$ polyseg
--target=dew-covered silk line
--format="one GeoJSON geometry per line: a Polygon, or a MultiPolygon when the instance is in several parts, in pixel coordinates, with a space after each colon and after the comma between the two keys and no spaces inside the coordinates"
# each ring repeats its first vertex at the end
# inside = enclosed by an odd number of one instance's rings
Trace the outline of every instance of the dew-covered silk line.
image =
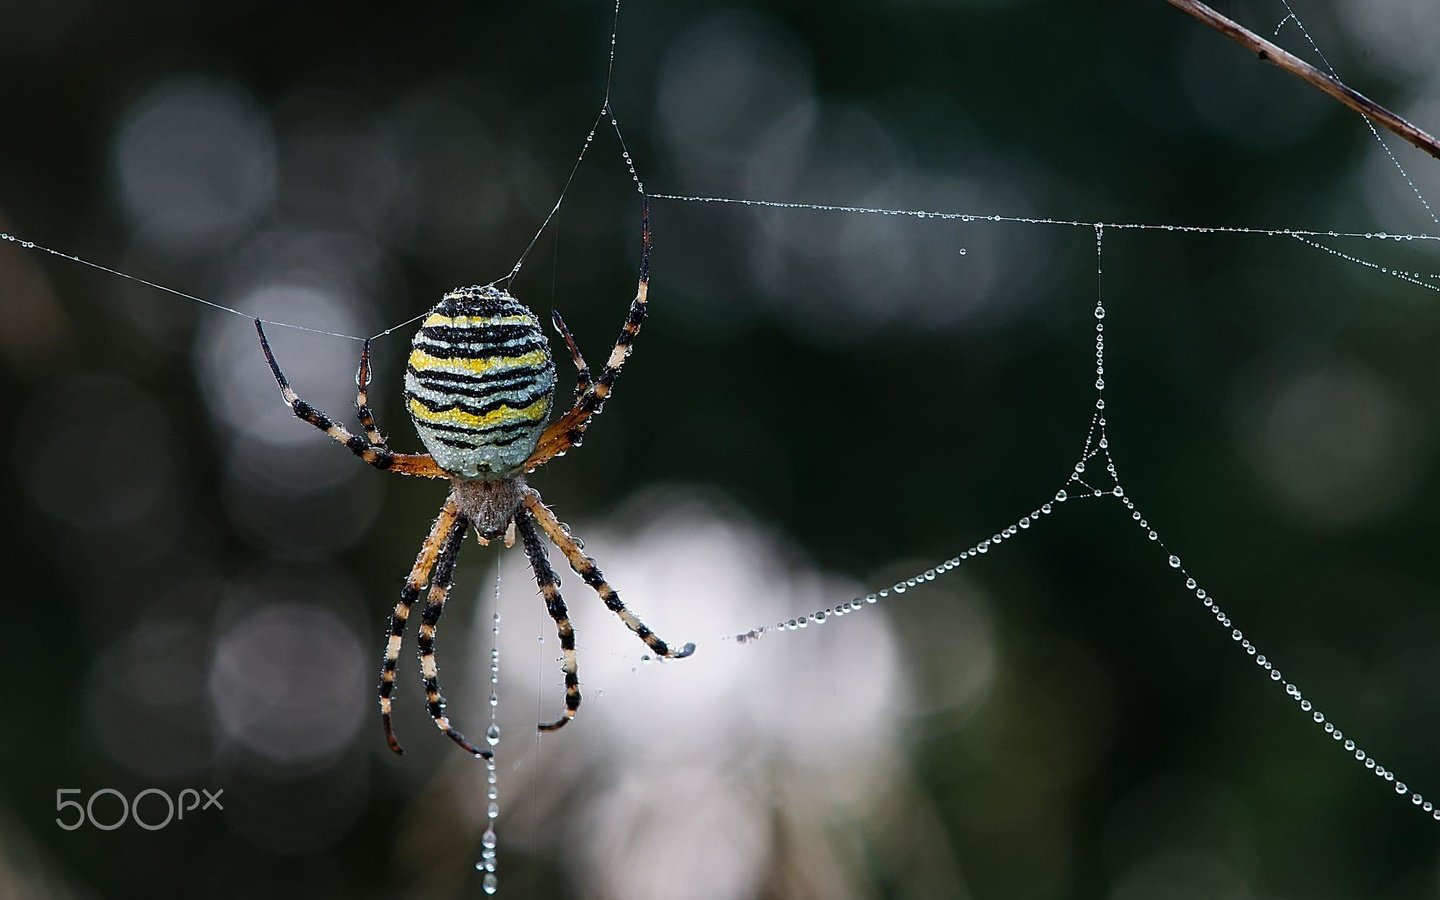
{"type": "Polygon", "coordinates": [[[1250,640],[1184,566],[1179,555],[1173,553],[1121,484],[1108,437],[1105,391],[1105,308],[1102,289],[1104,232],[1108,225],[1095,225],[1096,297],[1094,312],[1094,409],[1079,457],[1060,490],[1009,525],[936,565],[884,588],[833,607],[722,636],[721,640],[744,645],[772,633],[795,632],[858,612],[889,597],[898,596],[946,574],[1012,540],[1064,507],[1073,507],[1079,500],[1093,500],[1121,505],[1138,528],[1158,547],[1169,568],[1184,580],[1185,590],[1193,594],[1231,639],[1304,714],[1348,754],[1438,823],[1440,810],[1419,792],[1412,791],[1331,722],[1250,640]]]}

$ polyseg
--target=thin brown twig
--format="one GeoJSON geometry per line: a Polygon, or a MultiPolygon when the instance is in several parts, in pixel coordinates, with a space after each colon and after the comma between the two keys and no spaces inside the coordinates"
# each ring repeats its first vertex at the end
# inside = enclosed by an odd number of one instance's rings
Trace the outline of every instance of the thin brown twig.
{"type": "Polygon", "coordinates": [[[1272,63],[1298,77],[1434,157],[1440,160],[1440,141],[1408,121],[1270,41],[1252,32],[1197,0],[1166,0],[1172,5],[1258,54],[1261,59],[1272,63]]]}

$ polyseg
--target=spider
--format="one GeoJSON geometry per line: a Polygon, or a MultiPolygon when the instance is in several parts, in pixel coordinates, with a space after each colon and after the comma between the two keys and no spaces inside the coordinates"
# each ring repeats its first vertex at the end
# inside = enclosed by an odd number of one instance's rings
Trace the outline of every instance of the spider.
{"type": "Polygon", "coordinates": [[[553,312],[553,325],[566,344],[577,370],[576,399],[571,409],[546,426],[555,393],[555,367],[537,316],[508,293],[492,285],[453,289],[428,313],[414,338],[406,369],[404,395],[410,416],[428,453],[404,454],[390,450],[368,405],[369,341],[362,348],[356,379],[356,411],[365,436],[355,434],[297,396],[280,369],[259,320],[254,321],[264,354],[288,408],[377,469],[417,477],[450,479],[450,492],[422,546],[389,619],[379,687],[379,704],[387,743],[396,754],[404,754],[392,726],[392,699],[402,639],[413,604],[429,584],[419,632],[419,656],[429,712],[437,727],[468,753],[486,757],[492,755],[471,743],[445,716],[435,656],[436,629],[453,579],[459,548],[472,525],[482,545],[503,536],[506,547],[513,546],[518,531],[541,594],[556,625],[563,656],[565,710],[559,719],[538,725],[541,731],[556,731],[573,719],[581,703],[574,632],[541,534],[562,551],[571,567],[658,657],[683,658],[694,652],[694,643],[674,651],[625,606],[596,564],[525,479],[529,473],[580,444],[592,418],[601,412],[647,314],[650,244],[648,200],[642,206],[642,254],[637,291],[621,331],[601,372],[594,379],[561,315],[553,312]]]}

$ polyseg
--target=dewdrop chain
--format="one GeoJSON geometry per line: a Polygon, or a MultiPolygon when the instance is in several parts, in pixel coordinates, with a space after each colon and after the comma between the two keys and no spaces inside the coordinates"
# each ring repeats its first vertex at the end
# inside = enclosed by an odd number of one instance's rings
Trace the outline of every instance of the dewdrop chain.
{"type": "Polygon", "coordinates": [[[489,695],[490,723],[484,738],[493,751],[485,758],[486,770],[487,826],[481,840],[481,860],[475,863],[476,870],[483,873],[482,888],[486,894],[492,895],[498,892],[496,823],[499,815],[498,792],[498,780],[495,756],[500,737],[500,729],[498,724],[499,642],[501,575],[500,567],[497,561],[495,591],[495,609],[492,615],[492,646],[490,654],[490,677],[491,691],[489,695]]]}
{"type": "Polygon", "coordinates": [[[1231,638],[1303,712],[1350,755],[1378,777],[1390,784],[1397,795],[1408,796],[1413,805],[1440,822],[1440,810],[1420,793],[1414,791],[1349,738],[1306,697],[1296,683],[1284,677],[1271,659],[1267,658],[1218,605],[1213,596],[1185,569],[1179,556],[1171,551],[1120,483],[1107,432],[1104,366],[1106,313],[1102,290],[1104,225],[1095,225],[1096,273],[1096,304],[1093,312],[1095,341],[1094,370],[1095,407],[1078,461],[1074,464],[1065,484],[1053,497],[1019,520],[947,560],[890,586],[834,607],[768,625],[763,625],[723,638],[743,645],[775,631],[795,631],[864,609],[893,594],[898,595],[958,568],[964,562],[984,554],[1057,510],[1060,505],[1086,499],[1119,501],[1148,539],[1159,547],[1169,567],[1184,579],[1185,589],[1199,599],[1221,627],[1228,630],[1231,638]]]}
{"type": "MultiPolygon", "coordinates": [[[[527,256],[555,216],[604,117],[608,116],[622,148],[622,158],[638,192],[652,200],[750,206],[755,207],[903,217],[972,223],[1003,223],[1122,230],[1164,231],[1188,234],[1227,234],[1291,238],[1341,260],[1438,293],[1440,286],[1420,280],[1436,276],[1392,268],[1321,244],[1316,239],[1342,239],[1410,241],[1440,241],[1440,235],[1285,228],[1273,229],[1243,226],[1206,226],[1157,223],[1088,221],[1071,219],[791,202],[762,199],[654,193],[646,195],[632,156],[626,146],[608,98],[591,128],[558,200],[511,270],[490,285],[508,282],[518,274],[527,256]]],[[[43,253],[226,313],[254,321],[254,316],[250,313],[0,231],[0,240],[30,251],[43,253]]],[[[272,319],[262,319],[262,324],[359,342],[379,340],[426,317],[428,310],[365,337],[272,319]]]]}

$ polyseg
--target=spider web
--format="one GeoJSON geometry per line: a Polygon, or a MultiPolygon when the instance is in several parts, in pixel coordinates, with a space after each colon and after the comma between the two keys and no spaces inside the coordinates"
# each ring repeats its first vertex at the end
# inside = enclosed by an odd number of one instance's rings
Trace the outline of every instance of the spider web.
{"type": "MultiPolygon", "coordinates": [[[[975,562],[1035,529],[1048,519],[1085,502],[1110,508],[1131,521],[1180,585],[1229,636],[1231,642],[1327,736],[1398,795],[1439,822],[1440,809],[1382,765],[1336,725],[1244,633],[1184,563],[1178,549],[1169,546],[1123,484],[1107,429],[1111,412],[1106,405],[1105,359],[1104,242],[1107,231],[1162,231],[1188,235],[1238,235],[1286,239],[1364,269],[1428,291],[1440,291],[1440,275],[1401,268],[1333,246],[1334,241],[1359,240],[1371,242],[1440,242],[1437,234],[1339,230],[1085,220],[992,212],[890,208],[840,203],[803,203],[779,199],[696,195],[677,192],[649,192],[651,201],[708,206],[718,205],[832,213],[841,215],[906,217],[919,220],[1092,230],[1094,236],[1095,272],[1093,410],[1073,467],[1061,477],[1060,486],[1008,523],[954,555],[895,583],[839,604],[770,623],[738,628],[720,638],[731,646],[748,644],[767,635],[792,633],[854,615],[883,600],[896,598],[975,562]]],[[[620,157],[637,192],[646,196],[645,185],[625,141],[611,97],[621,4],[616,0],[603,99],[558,198],[508,271],[490,284],[506,284],[515,278],[559,211],[590,149],[607,123],[619,143],[620,157]]],[[[235,316],[253,318],[248,312],[1,231],[0,240],[92,269],[235,316]]],[[[493,891],[495,850],[494,820],[498,813],[494,760],[487,766],[490,829],[486,832],[480,868],[486,872],[486,891],[493,891]]],[[[265,318],[265,324],[355,341],[382,339],[424,317],[424,311],[366,337],[265,318]]],[[[1372,123],[1364,121],[1431,220],[1440,225],[1440,219],[1372,123]]],[[[1276,28],[1277,34],[1292,22],[1331,73],[1336,73],[1288,1],[1281,0],[1287,13],[1276,28]]],[[[491,652],[491,744],[499,740],[494,718],[498,669],[498,649],[491,652]]],[[[498,635],[498,611],[493,626],[498,635]]]]}
{"type": "MultiPolygon", "coordinates": [[[[1320,239],[1358,238],[1367,241],[1436,241],[1439,237],[1427,234],[1391,234],[1383,231],[1349,232],[1285,228],[1273,229],[1238,226],[1214,226],[1092,221],[1059,218],[793,202],[769,199],[655,193],[652,198],[677,202],[870,215],[911,217],[924,220],[1002,223],[1094,229],[1096,270],[1094,410],[1078,458],[1061,487],[1032,510],[947,559],[890,585],[837,605],[721,636],[720,640],[745,645],[773,633],[795,632],[860,612],[882,600],[903,595],[988,554],[1079,501],[1094,500],[1120,509],[1158,550],[1177,579],[1240,649],[1302,712],[1346,753],[1435,821],[1440,822],[1440,807],[1410,787],[1342,731],[1252,642],[1172,550],[1123,487],[1107,433],[1104,367],[1106,313],[1103,296],[1103,246],[1105,230],[1166,231],[1193,234],[1236,234],[1269,237],[1286,237],[1346,262],[1430,291],[1440,291],[1440,274],[1402,270],[1328,245],[1320,239]]],[[[1431,221],[1440,222],[1433,208],[1369,118],[1360,117],[1431,221]]],[[[1281,0],[1287,13],[1275,29],[1276,35],[1291,21],[1333,77],[1340,78],[1288,0],[1281,0]]]]}

